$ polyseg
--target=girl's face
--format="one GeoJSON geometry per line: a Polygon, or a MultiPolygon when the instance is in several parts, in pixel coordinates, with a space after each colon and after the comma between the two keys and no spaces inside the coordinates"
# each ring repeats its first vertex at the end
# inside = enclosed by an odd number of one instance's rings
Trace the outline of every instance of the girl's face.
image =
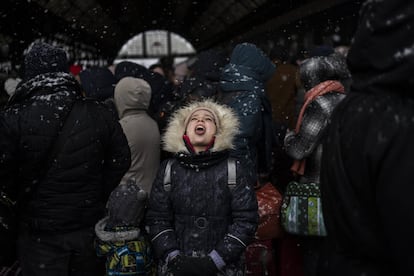
{"type": "Polygon", "coordinates": [[[217,131],[216,126],[213,114],[206,110],[198,110],[191,115],[189,122],[186,129],[186,133],[188,137],[196,152],[204,151],[209,144],[212,140],[217,131]]]}

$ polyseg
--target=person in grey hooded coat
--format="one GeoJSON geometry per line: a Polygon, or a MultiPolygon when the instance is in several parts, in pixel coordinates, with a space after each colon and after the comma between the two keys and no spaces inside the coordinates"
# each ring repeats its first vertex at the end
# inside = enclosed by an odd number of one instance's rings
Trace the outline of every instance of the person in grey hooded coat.
{"type": "Polygon", "coordinates": [[[172,275],[233,275],[242,275],[243,267],[240,261],[243,252],[254,236],[258,224],[257,202],[254,190],[244,168],[238,160],[232,158],[236,171],[234,184],[229,186],[229,150],[233,148],[233,140],[238,128],[238,120],[232,110],[226,106],[208,100],[201,102],[195,102],[178,110],[173,116],[163,137],[164,149],[173,154],[173,158],[162,163],[152,188],[146,220],[151,238],[155,255],[172,275]],[[170,184],[168,189],[164,180],[170,176],[170,184]],[[171,166],[169,172],[165,168],[170,161],[171,166]]]}
{"type": "Polygon", "coordinates": [[[131,181],[139,184],[141,188],[149,194],[160,163],[160,135],[157,123],[148,115],[147,111],[150,104],[151,94],[151,87],[145,80],[132,77],[124,77],[118,83],[115,88],[114,99],[116,108],[120,118],[120,123],[128,141],[131,153],[131,165],[129,169],[123,177],[120,184],[124,184],[131,181]]]}

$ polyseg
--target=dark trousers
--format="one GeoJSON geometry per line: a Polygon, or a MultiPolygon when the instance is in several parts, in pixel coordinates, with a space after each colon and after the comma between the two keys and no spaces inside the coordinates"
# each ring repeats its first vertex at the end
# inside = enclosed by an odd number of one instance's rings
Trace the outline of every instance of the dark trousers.
{"type": "Polygon", "coordinates": [[[302,252],[303,256],[304,274],[306,276],[315,276],[319,275],[318,270],[319,272],[319,268],[321,261],[321,253],[323,248],[323,244],[325,237],[314,237],[311,236],[307,237],[300,237],[300,245],[302,252]]]}
{"type": "Polygon", "coordinates": [[[105,265],[104,260],[99,259],[96,255],[94,247],[94,241],[95,235],[93,227],[83,229],[67,233],[35,233],[25,230],[19,233],[17,245],[18,256],[22,270],[24,276],[79,276],[104,275],[105,271],[105,265]]]}

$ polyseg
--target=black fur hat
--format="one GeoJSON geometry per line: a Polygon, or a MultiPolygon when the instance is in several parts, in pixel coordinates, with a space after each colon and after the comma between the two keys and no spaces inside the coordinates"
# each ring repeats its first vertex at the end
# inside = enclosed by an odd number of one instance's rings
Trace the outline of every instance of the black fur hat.
{"type": "Polygon", "coordinates": [[[327,80],[337,80],[341,82],[345,87],[348,92],[348,82],[351,78],[351,76],[347,66],[345,58],[339,54],[333,54],[328,56],[317,56],[306,59],[300,66],[300,77],[303,85],[306,90],[307,91],[319,84],[327,80]]]}

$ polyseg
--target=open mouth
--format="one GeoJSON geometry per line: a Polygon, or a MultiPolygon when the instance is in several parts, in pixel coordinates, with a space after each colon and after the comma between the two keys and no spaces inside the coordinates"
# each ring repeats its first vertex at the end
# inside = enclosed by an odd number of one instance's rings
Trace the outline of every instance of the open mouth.
{"type": "Polygon", "coordinates": [[[195,133],[199,135],[201,135],[205,133],[205,127],[201,125],[197,125],[195,129],[195,133]]]}

